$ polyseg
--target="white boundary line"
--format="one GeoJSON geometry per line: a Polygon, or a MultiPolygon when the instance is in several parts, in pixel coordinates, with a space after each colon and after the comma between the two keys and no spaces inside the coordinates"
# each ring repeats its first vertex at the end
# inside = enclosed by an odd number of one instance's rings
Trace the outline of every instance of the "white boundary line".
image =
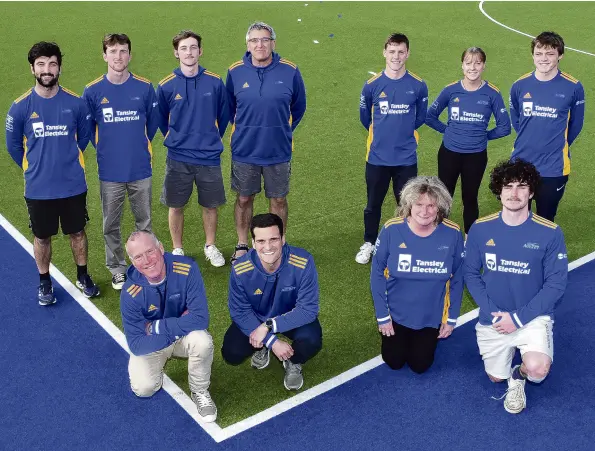
{"type": "MultiPolygon", "coordinates": [[[[188,395],[175,384],[168,376],[164,375],[163,389],[195,420],[198,425],[218,443],[223,441],[273,418],[345,383],[383,364],[383,358],[379,355],[338,375],[252,416],[226,427],[222,428],[215,423],[204,423],[198,416],[195,405],[188,395]]],[[[51,274],[56,280],[74,299],[126,352],[130,353],[124,334],[52,264],[50,268],[51,274]]],[[[21,233],[0,214],[0,224],[33,258],[33,246],[21,233]]],[[[571,271],[595,259],[595,251],[568,264],[568,270],[571,271]]],[[[477,318],[479,309],[477,308],[460,316],[455,327],[457,328],[477,318]]]]}
{"type": "MultiPolygon", "coordinates": [[[[116,326],[87,298],[74,286],[70,280],[59,271],[52,263],[50,267],[50,274],[66,291],[126,352],[130,354],[123,332],[116,326]]],[[[186,393],[181,389],[166,375],[164,375],[163,388],[217,443],[226,438],[221,429],[216,423],[203,423],[199,417],[194,403],[186,393]]],[[[13,238],[19,243],[30,256],[34,259],[33,249],[33,245],[11,224],[0,213],[0,224],[7,232],[13,238]]]]}
{"type": "MultiPolygon", "coordinates": [[[[534,38],[535,36],[523,32],[508,26],[496,20],[486,13],[483,6],[486,0],[481,0],[479,4],[479,8],[482,14],[491,21],[504,28],[527,37],[534,38]]],[[[576,52],[595,57],[595,54],[585,51],[566,46],[565,45],[565,49],[571,50],[576,52]]]]}

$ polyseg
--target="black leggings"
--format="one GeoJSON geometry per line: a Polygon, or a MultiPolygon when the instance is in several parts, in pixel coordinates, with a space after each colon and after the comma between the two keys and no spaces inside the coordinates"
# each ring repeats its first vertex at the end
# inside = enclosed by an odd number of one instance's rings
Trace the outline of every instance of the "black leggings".
{"type": "Polygon", "coordinates": [[[464,229],[466,234],[475,220],[479,217],[478,194],[481,183],[487,164],[487,150],[473,153],[461,153],[448,150],[443,143],[438,152],[438,176],[445,185],[453,198],[458,178],[460,174],[461,182],[464,229]]]}
{"type": "Polygon", "coordinates": [[[385,362],[391,369],[395,370],[400,369],[407,363],[413,371],[420,374],[426,371],[433,364],[434,356],[438,341],[439,329],[431,327],[416,330],[398,324],[393,321],[394,335],[389,337],[382,335],[381,351],[382,357],[385,362]]]}

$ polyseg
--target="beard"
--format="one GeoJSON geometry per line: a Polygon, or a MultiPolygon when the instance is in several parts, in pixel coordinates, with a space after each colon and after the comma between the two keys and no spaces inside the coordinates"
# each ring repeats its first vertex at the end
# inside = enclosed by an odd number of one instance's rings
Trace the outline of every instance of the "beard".
{"type": "Polygon", "coordinates": [[[36,75],[35,77],[38,83],[45,88],[50,88],[54,86],[58,83],[59,75],[54,76],[53,74],[47,73],[43,73],[38,76],[36,75]],[[43,81],[43,76],[51,76],[52,78],[48,81],[47,82],[43,81]]]}

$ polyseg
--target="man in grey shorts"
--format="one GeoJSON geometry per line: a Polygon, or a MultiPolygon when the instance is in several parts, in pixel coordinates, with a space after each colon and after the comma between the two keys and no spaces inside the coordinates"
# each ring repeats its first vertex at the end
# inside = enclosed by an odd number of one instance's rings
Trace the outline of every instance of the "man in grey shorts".
{"type": "Polygon", "coordinates": [[[184,208],[190,198],[195,183],[198,193],[198,202],[201,206],[205,239],[204,251],[207,260],[216,268],[225,265],[225,259],[215,245],[218,216],[217,208],[226,202],[225,193],[220,164],[220,156],[223,150],[222,138],[229,122],[229,112],[225,87],[219,75],[209,71],[199,65],[199,59],[202,54],[201,37],[192,31],[186,30],[177,34],[173,39],[174,55],[179,61],[180,67],[176,69],[160,82],[157,91],[160,114],[160,128],[165,137],[164,144],[168,149],[165,179],[160,202],[169,207],[169,228],[172,239],[174,255],[184,255],[183,244],[184,208]]]}
{"type": "Polygon", "coordinates": [[[232,164],[231,171],[231,187],[237,194],[234,213],[238,242],[231,260],[232,264],[248,251],[248,235],[255,195],[261,191],[261,177],[264,178],[265,195],[269,200],[269,211],[281,217],[286,228],[288,215],[287,196],[289,189],[293,143],[293,132],[301,120],[306,110],[306,95],[304,83],[299,70],[295,64],[274,52],[276,36],[272,27],[262,22],[255,22],[249,26],[246,36],[247,51],[241,60],[231,65],[228,71],[226,82],[231,117],[234,123],[231,138],[232,164]]]}

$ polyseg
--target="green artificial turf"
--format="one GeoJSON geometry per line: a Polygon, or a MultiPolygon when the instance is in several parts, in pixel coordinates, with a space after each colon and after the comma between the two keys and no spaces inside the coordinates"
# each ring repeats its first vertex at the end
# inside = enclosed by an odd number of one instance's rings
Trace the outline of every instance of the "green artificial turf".
{"type": "MultiPolygon", "coordinates": [[[[362,242],[365,199],[364,166],[366,132],[359,122],[359,95],[364,82],[384,67],[382,52],[385,37],[394,30],[406,33],[412,43],[408,69],[427,80],[431,102],[445,85],[461,77],[460,56],[465,47],[481,46],[488,54],[485,78],[499,87],[506,101],[512,82],[533,69],[528,38],[500,27],[483,17],[475,2],[453,3],[377,3],[301,2],[168,3],[111,2],[83,3],[17,2],[3,4],[0,32],[0,53],[3,57],[3,88],[0,92],[0,115],[5,115],[12,101],[34,84],[25,55],[37,40],[57,40],[65,54],[61,78],[62,85],[80,94],[87,83],[106,71],[101,55],[101,37],[108,32],[125,32],[132,38],[132,71],[157,83],[176,66],[170,39],[181,29],[191,28],[203,35],[204,55],[200,64],[224,77],[228,66],[243,56],[245,31],[252,21],[263,20],[276,27],[278,53],[300,66],[307,89],[308,111],[296,132],[291,184],[288,243],[305,248],[314,255],[320,279],[320,318],[324,333],[324,347],[318,356],[304,366],[305,390],[379,354],[379,342],[369,288],[369,267],[356,264],[353,259],[362,242]]],[[[213,268],[205,262],[202,250],[205,240],[195,193],[186,210],[185,252],[198,260],[205,282],[212,317],[210,329],[216,346],[211,393],[219,408],[219,424],[225,427],[291,396],[282,386],[282,366],[274,360],[266,371],[252,371],[248,362],[236,368],[223,363],[219,350],[229,321],[227,306],[227,286],[230,267],[213,268]]],[[[572,149],[573,172],[556,220],[564,230],[571,261],[595,250],[595,224],[590,221],[595,202],[592,180],[595,164],[590,152],[595,145],[595,112],[590,103],[595,94],[593,72],[594,57],[567,51],[561,68],[584,83],[587,101],[585,128],[572,149]]],[[[563,35],[568,46],[595,52],[595,39],[589,18],[595,17],[595,3],[534,3],[488,2],[484,9],[497,20],[533,35],[550,28],[563,35]]],[[[120,328],[119,295],[111,289],[109,272],[105,269],[95,150],[90,146],[85,153],[90,221],[88,226],[90,271],[103,293],[94,303],[120,328]]],[[[21,172],[4,149],[0,154],[1,184],[0,213],[30,239],[21,172]]],[[[170,244],[166,208],[158,202],[164,175],[165,152],[160,134],[153,141],[154,157],[153,228],[168,248],[170,244]]],[[[236,240],[233,219],[233,194],[229,189],[230,158],[227,133],[222,163],[229,204],[221,208],[217,244],[228,259],[236,240]]],[[[441,136],[425,126],[420,129],[419,168],[421,174],[436,174],[436,156],[441,136]]],[[[67,239],[60,236],[54,239],[53,263],[73,281],[76,273],[67,239]]],[[[490,143],[488,170],[511,153],[514,135],[490,143]]],[[[500,207],[487,188],[487,173],[480,191],[481,215],[489,214],[500,207]]],[[[166,373],[187,391],[185,361],[169,362],[166,373]]],[[[462,223],[460,196],[457,192],[451,220],[462,223]]],[[[22,302],[35,302],[36,286],[24,287],[22,302]]],[[[382,220],[391,218],[396,204],[388,195],[382,220]]],[[[123,237],[132,232],[133,222],[127,210],[123,226],[123,237]]],[[[265,212],[268,206],[261,195],[255,204],[255,212],[265,212]]],[[[467,295],[462,313],[475,307],[467,295]]]]}

